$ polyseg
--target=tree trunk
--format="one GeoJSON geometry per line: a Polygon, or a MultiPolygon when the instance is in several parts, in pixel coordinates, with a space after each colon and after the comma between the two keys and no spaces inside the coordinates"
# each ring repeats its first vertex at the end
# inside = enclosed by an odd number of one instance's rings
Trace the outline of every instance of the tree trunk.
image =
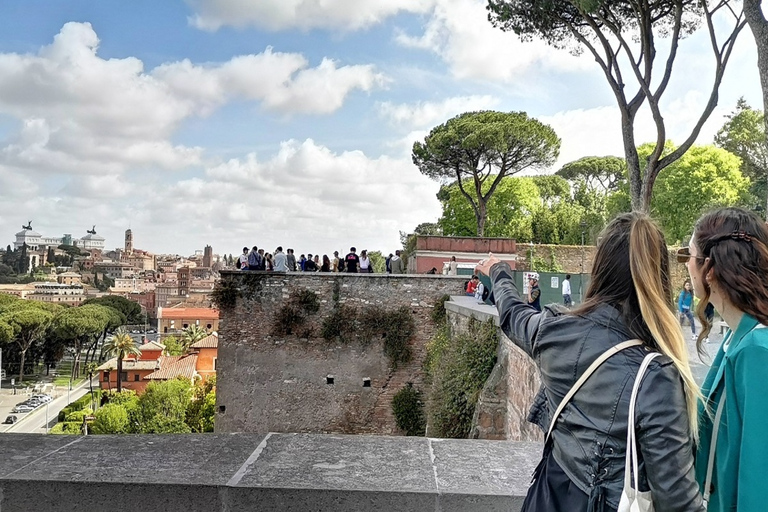
{"type": "MultiPolygon", "coordinates": [[[[766,144],[768,144],[768,22],[762,12],[762,0],[744,0],[744,14],[751,31],[754,37],[757,49],[758,59],[758,69],[763,95],[763,113],[765,126],[766,144]]],[[[768,219],[768,196],[766,199],[766,219],[768,219]]]]}
{"type": "Polygon", "coordinates": [[[478,207],[476,211],[477,231],[477,237],[483,237],[484,235],[485,224],[487,219],[487,206],[485,201],[480,196],[478,199],[478,207]]]}
{"type": "Polygon", "coordinates": [[[23,380],[24,370],[25,357],[28,347],[27,345],[27,348],[22,348],[20,352],[20,366],[19,371],[18,384],[21,384],[23,380]]]}
{"type": "Polygon", "coordinates": [[[122,352],[118,352],[117,365],[117,392],[120,393],[121,391],[121,385],[122,363],[122,356],[123,356],[122,352]]]}

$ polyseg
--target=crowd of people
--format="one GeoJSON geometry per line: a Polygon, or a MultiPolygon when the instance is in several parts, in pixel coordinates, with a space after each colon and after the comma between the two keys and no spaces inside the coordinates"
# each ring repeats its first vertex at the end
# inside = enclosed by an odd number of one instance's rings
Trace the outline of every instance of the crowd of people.
{"type": "MultiPolygon", "coordinates": [[[[531,279],[527,298],[518,292],[510,266],[491,255],[475,269],[490,278],[502,331],[539,365],[542,384],[527,418],[546,434],[543,454],[521,510],[526,511],[734,511],[749,512],[766,510],[760,481],[768,464],[768,444],[764,437],[764,426],[768,420],[768,381],[764,378],[768,355],[768,226],[752,212],[736,208],[719,208],[702,216],[694,227],[689,246],[678,251],[677,261],[687,266],[690,277],[673,308],[667,246],[660,228],[645,214],[636,212],[619,216],[606,227],[599,242],[584,302],[573,308],[531,307],[531,290],[535,290],[536,280],[531,279]],[[694,380],[680,318],[688,318],[701,354],[716,310],[729,328],[701,387],[694,380]],[[694,298],[698,299],[695,312],[704,329],[696,337],[693,319],[694,298]]],[[[564,302],[570,301],[570,284],[562,289],[564,302]]]]}
{"type": "MultiPolygon", "coordinates": [[[[374,265],[367,250],[362,250],[358,256],[356,247],[351,247],[349,253],[342,258],[338,251],[334,251],[332,259],[327,255],[320,256],[311,254],[301,254],[297,259],[293,249],[289,248],[284,252],[281,246],[277,247],[274,254],[266,252],[254,245],[251,249],[245,246],[236,263],[236,267],[243,271],[308,272],[336,272],[359,273],[375,273],[374,265]]],[[[385,272],[393,274],[405,274],[406,266],[401,256],[401,251],[397,250],[385,258],[385,272]]]]}

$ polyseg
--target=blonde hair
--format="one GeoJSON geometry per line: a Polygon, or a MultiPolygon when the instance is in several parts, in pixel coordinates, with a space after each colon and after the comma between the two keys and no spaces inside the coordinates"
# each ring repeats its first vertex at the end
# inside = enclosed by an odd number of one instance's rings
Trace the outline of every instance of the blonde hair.
{"type": "Polygon", "coordinates": [[[669,357],[673,362],[683,380],[691,434],[698,443],[698,401],[703,398],[691,372],[687,347],[677,318],[674,312],[671,294],[664,284],[669,282],[668,269],[668,255],[665,242],[657,225],[646,214],[632,214],[632,218],[629,242],[629,260],[632,279],[635,289],[642,317],[660,352],[669,357]]]}

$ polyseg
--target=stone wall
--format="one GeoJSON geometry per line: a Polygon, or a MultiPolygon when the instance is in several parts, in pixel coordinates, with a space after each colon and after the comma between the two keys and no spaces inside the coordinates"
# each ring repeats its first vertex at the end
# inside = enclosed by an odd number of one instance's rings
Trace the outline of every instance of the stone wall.
{"type": "Polygon", "coordinates": [[[58,436],[30,434],[3,434],[0,439],[0,510],[61,512],[84,511],[155,512],[226,512],[246,510],[265,512],[358,512],[423,512],[429,510],[445,512],[519,512],[541,450],[541,443],[509,442],[500,447],[498,442],[475,440],[437,440],[429,438],[262,433],[258,434],[152,435],[116,436],[58,436]]]}
{"type": "Polygon", "coordinates": [[[461,293],[465,277],[363,274],[222,272],[222,283],[236,299],[233,308],[222,307],[217,366],[217,412],[215,426],[217,432],[292,432],[398,434],[391,408],[392,396],[409,382],[423,390],[422,366],[426,351],[426,342],[434,335],[436,328],[430,317],[435,302],[443,295],[461,293]],[[340,304],[363,309],[369,307],[393,310],[405,305],[415,318],[416,332],[409,343],[413,356],[411,361],[392,370],[381,339],[370,341],[328,342],[320,336],[322,321],[340,304]],[[320,298],[320,310],[292,335],[276,335],[273,328],[275,316],[294,292],[303,289],[313,290],[320,298]]]}
{"type": "MultiPolygon", "coordinates": [[[[499,344],[496,364],[482,391],[476,407],[470,438],[523,441],[543,441],[543,435],[537,427],[526,420],[530,406],[540,386],[539,372],[531,358],[516,346],[499,328],[499,344]]],[[[465,331],[471,317],[483,322],[490,320],[494,321],[498,329],[498,314],[495,307],[476,304],[461,300],[445,304],[452,333],[465,331]]]]}
{"type": "MultiPolygon", "coordinates": [[[[534,258],[541,258],[548,262],[553,255],[557,264],[562,267],[564,273],[578,274],[582,272],[582,246],[560,245],[534,244],[533,249],[534,258]]],[[[685,265],[676,263],[677,247],[670,247],[668,251],[670,260],[670,275],[672,282],[673,290],[681,290],[684,282],[689,276],[685,265]]],[[[519,243],[517,247],[518,252],[516,264],[516,269],[526,271],[531,269],[530,260],[531,252],[529,246],[519,243]]],[[[592,266],[596,251],[596,246],[583,246],[583,273],[590,274],[592,270],[592,266]]]]}

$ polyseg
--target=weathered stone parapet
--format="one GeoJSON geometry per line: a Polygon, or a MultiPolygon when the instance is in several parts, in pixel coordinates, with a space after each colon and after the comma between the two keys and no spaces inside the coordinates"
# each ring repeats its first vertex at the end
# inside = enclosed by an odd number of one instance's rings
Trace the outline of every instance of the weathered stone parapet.
{"type": "Polygon", "coordinates": [[[429,510],[445,512],[519,511],[533,470],[541,455],[540,443],[514,442],[503,443],[477,440],[442,440],[406,437],[279,434],[128,435],[122,436],[43,436],[31,434],[5,434],[0,439],[0,510],[6,512],[41,510],[48,512],[94,511],[113,510],[121,512],[226,512],[245,510],[296,512],[311,510],[321,512],[423,512],[429,510]]]}
{"type": "Polygon", "coordinates": [[[473,420],[473,427],[470,437],[477,439],[502,439],[520,441],[541,441],[543,437],[540,430],[526,420],[529,408],[540,385],[539,372],[533,361],[509,339],[504,334],[499,327],[498,313],[495,307],[478,304],[478,300],[468,297],[455,296],[445,304],[452,333],[465,332],[471,317],[481,322],[492,321],[498,328],[499,342],[497,362],[480,395],[473,420]]]}

